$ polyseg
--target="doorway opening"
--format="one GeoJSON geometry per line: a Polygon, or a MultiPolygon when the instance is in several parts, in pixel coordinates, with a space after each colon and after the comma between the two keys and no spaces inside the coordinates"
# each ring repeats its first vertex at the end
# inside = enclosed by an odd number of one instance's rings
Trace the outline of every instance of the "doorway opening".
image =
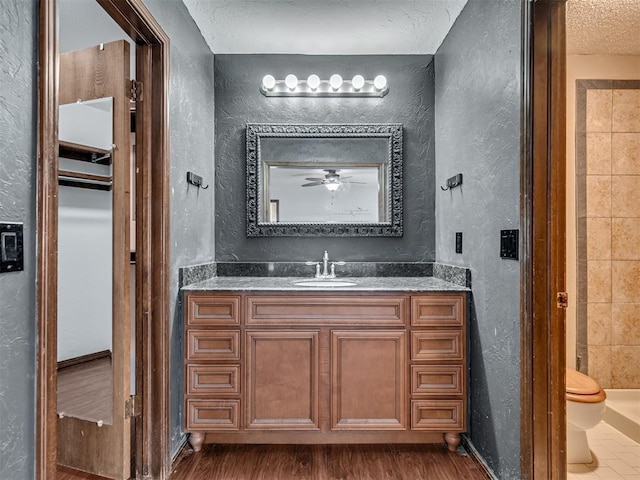
{"type": "MultiPolygon", "coordinates": [[[[67,348],[58,329],[63,323],[58,313],[73,302],[73,290],[62,284],[71,272],[67,271],[69,246],[81,236],[73,233],[74,219],[69,210],[59,210],[79,203],[66,204],[67,196],[90,191],[110,192],[112,200],[101,199],[102,205],[127,206],[110,212],[113,219],[112,242],[112,270],[108,276],[114,294],[109,306],[121,316],[113,325],[113,343],[101,350],[93,345],[90,353],[113,352],[110,371],[121,365],[111,385],[114,392],[112,408],[90,419],[99,437],[118,423],[132,427],[119,429],[116,437],[130,456],[120,457],[119,473],[102,472],[112,478],[167,478],[170,467],[168,440],[168,277],[169,213],[168,209],[169,167],[167,107],[169,39],[140,0],[98,0],[98,4],[130,38],[135,57],[136,83],[123,82],[114,90],[122,100],[119,104],[112,93],[96,96],[111,98],[99,105],[94,96],[68,92],[67,63],[61,73],[61,63],[68,61],[59,54],[56,27],[59,4],[54,0],[41,0],[39,11],[38,203],[38,343],[36,472],[39,479],[55,479],[58,460],[58,436],[63,435],[65,441],[77,435],[64,426],[65,413],[57,407],[58,352],[67,348]],[[90,144],[61,138],[68,133],[65,122],[76,107],[82,107],[95,117],[110,111],[114,128],[112,146],[91,144],[105,152],[78,152],[77,143],[90,144]],[[77,168],[79,159],[58,159],[75,155],[88,155],[90,168],[100,168],[99,163],[111,164],[100,173],[77,168]],[[135,288],[130,291],[128,278],[132,275],[129,230],[136,246],[135,288]],[[130,371],[130,350],[135,350],[135,380],[121,373],[130,371]],[[129,224],[129,192],[134,201],[135,226],[129,224]],[[128,147],[132,137],[128,124],[135,117],[134,152],[128,147]],[[131,346],[129,324],[131,310],[135,333],[135,344],[131,346]],[[130,396],[129,383],[134,383],[135,396],[130,396]],[[76,152],[60,154],[60,147],[76,152]],[[135,168],[128,167],[130,158],[134,158],[135,168]],[[113,163],[119,152],[123,160],[113,163]],[[120,392],[123,402],[119,402],[115,392],[120,392]],[[122,299],[133,299],[131,305],[122,299]],[[114,347],[117,340],[122,348],[114,347]]],[[[114,45],[123,52],[122,71],[130,69],[129,43],[121,41],[97,45],[89,50],[93,60],[85,61],[96,72],[105,67],[104,56],[114,45]]],[[[95,456],[100,448],[99,444],[87,442],[82,451],[95,456]]],[[[94,87],[104,80],[102,75],[93,75],[94,87]]],[[[77,62],[73,68],[76,77],[81,76],[77,62]]],[[[62,354],[77,359],[84,356],[67,353],[62,354]]],[[[90,218],[101,217],[93,209],[90,218]]],[[[81,415],[76,412],[72,417],[75,422],[81,415]]],[[[82,298],[97,291],[90,289],[82,298]]],[[[110,72],[114,65],[100,73],[110,72]]]]}
{"type": "Polygon", "coordinates": [[[635,33],[640,19],[640,5],[633,2],[623,5],[595,2],[573,1],[567,7],[567,194],[567,282],[570,295],[574,300],[568,309],[566,330],[567,344],[566,366],[589,376],[607,396],[594,409],[594,414],[583,428],[579,428],[567,418],[571,431],[577,431],[578,438],[568,437],[569,466],[569,477],[631,474],[640,457],[627,454],[638,449],[640,442],[640,348],[640,337],[637,333],[637,312],[640,305],[640,291],[637,287],[640,239],[640,196],[638,192],[639,178],[640,124],[636,113],[640,107],[640,44],[635,33]]]}

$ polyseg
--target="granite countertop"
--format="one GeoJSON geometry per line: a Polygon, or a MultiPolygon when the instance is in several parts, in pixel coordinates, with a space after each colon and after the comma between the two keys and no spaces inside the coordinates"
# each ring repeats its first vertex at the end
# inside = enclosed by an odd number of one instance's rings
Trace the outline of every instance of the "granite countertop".
{"type": "Polygon", "coordinates": [[[196,291],[291,291],[314,292],[340,292],[363,291],[407,292],[440,291],[453,291],[458,292],[471,291],[471,289],[434,277],[338,277],[334,281],[351,282],[357,284],[352,286],[299,286],[295,283],[316,280],[311,277],[228,277],[221,276],[184,286],[181,290],[196,291]]]}

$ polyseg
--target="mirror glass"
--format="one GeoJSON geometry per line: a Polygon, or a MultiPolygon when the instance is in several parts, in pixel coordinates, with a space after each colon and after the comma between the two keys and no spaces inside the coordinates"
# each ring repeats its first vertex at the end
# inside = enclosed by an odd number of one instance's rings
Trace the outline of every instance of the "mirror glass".
{"type": "Polygon", "coordinates": [[[112,369],[110,353],[112,349],[112,259],[113,215],[111,183],[112,168],[110,153],[113,141],[113,97],[98,99],[59,105],[59,139],[60,143],[58,221],[58,363],[65,366],[58,373],[58,414],[69,417],[112,424],[112,369]]]}
{"type": "Polygon", "coordinates": [[[371,166],[325,164],[313,167],[268,164],[268,180],[264,197],[269,202],[264,202],[267,209],[263,214],[264,221],[271,223],[284,222],[338,223],[342,222],[357,223],[374,223],[388,221],[388,212],[385,207],[386,199],[383,188],[380,188],[386,170],[383,165],[371,166]]]}
{"type": "Polygon", "coordinates": [[[398,124],[323,124],[313,125],[247,124],[247,236],[254,236],[402,236],[402,126],[398,124]]]}

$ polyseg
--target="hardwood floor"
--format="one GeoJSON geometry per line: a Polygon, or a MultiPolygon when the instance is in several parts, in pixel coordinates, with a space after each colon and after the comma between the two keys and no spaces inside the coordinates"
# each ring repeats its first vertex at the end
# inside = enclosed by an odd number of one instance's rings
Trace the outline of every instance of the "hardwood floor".
{"type": "Polygon", "coordinates": [[[57,413],[70,417],[79,418],[95,422],[101,420],[106,424],[111,424],[113,416],[112,410],[112,367],[110,358],[103,358],[64,368],[58,370],[57,399],[57,413]]]}
{"type": "Polygon", "coordinates": [[[190,450],[184,450],[171,475],[170,480],[394,480],[484,480],[488,478],[471,457],[452,453],[443,445],[204,445],[201,452],[195,454],[190,450]]]}
{"type": "MultiPolygon", "coordinates": [[[[489,478],[478,466],[471,457],[450,452],[443,445],[204,445],[201,452],[195,453],[190,449],[185,449],[178,459],[170,476],[170,480],[462,480],[485,480],[489,478]]],[[[58,467],[57,480],[106,480],[101,477],[58,467]]]]}
{"type": "Polygon", "coordinates": [[[110,480],[103,477],[82,472],[58,465],[57,470],[56,480],[110,480]]]}

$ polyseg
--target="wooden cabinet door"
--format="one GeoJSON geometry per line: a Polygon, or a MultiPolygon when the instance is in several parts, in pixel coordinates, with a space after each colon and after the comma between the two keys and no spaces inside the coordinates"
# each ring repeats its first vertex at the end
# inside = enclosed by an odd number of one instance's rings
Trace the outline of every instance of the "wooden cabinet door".
{"type": "Polygon", "coordinates": [[[402,329],[397,331],[332,331],[331,340],[331,414],[332,430],[407,430],[407,372],[406,335],[402,329]]]}
{"type": "Polygon", "coordinates": [[[247,331],[245,348],[246,356],[246,390],[245,394],[246,410],[245,428],[249,430],[319,430],[319,331],[281,331],[247,331]]]}
{"type": "Polygon", "coordinates": [[[107,393],[111,398],[112,418],[103,420],[75,417],[67,412],[61,412],[57,424],[57,460],[59,464],[105,477],[121,480],[130,478],[131,452],[131,422],[125,406],[131,395],[130,374],[131,356],[130,253],[130,177],[131,173],[130,142],[130,102],[126,88],[130,79],[130,46],[125,40],[120,40],[93,47],[60,55],[60,84],[59,99],[61,105],[107,97],[113,97],[112,204],[112,249],[102,253],[112,258],[111,285],[112,369],[111,388],[107,393]]]}

